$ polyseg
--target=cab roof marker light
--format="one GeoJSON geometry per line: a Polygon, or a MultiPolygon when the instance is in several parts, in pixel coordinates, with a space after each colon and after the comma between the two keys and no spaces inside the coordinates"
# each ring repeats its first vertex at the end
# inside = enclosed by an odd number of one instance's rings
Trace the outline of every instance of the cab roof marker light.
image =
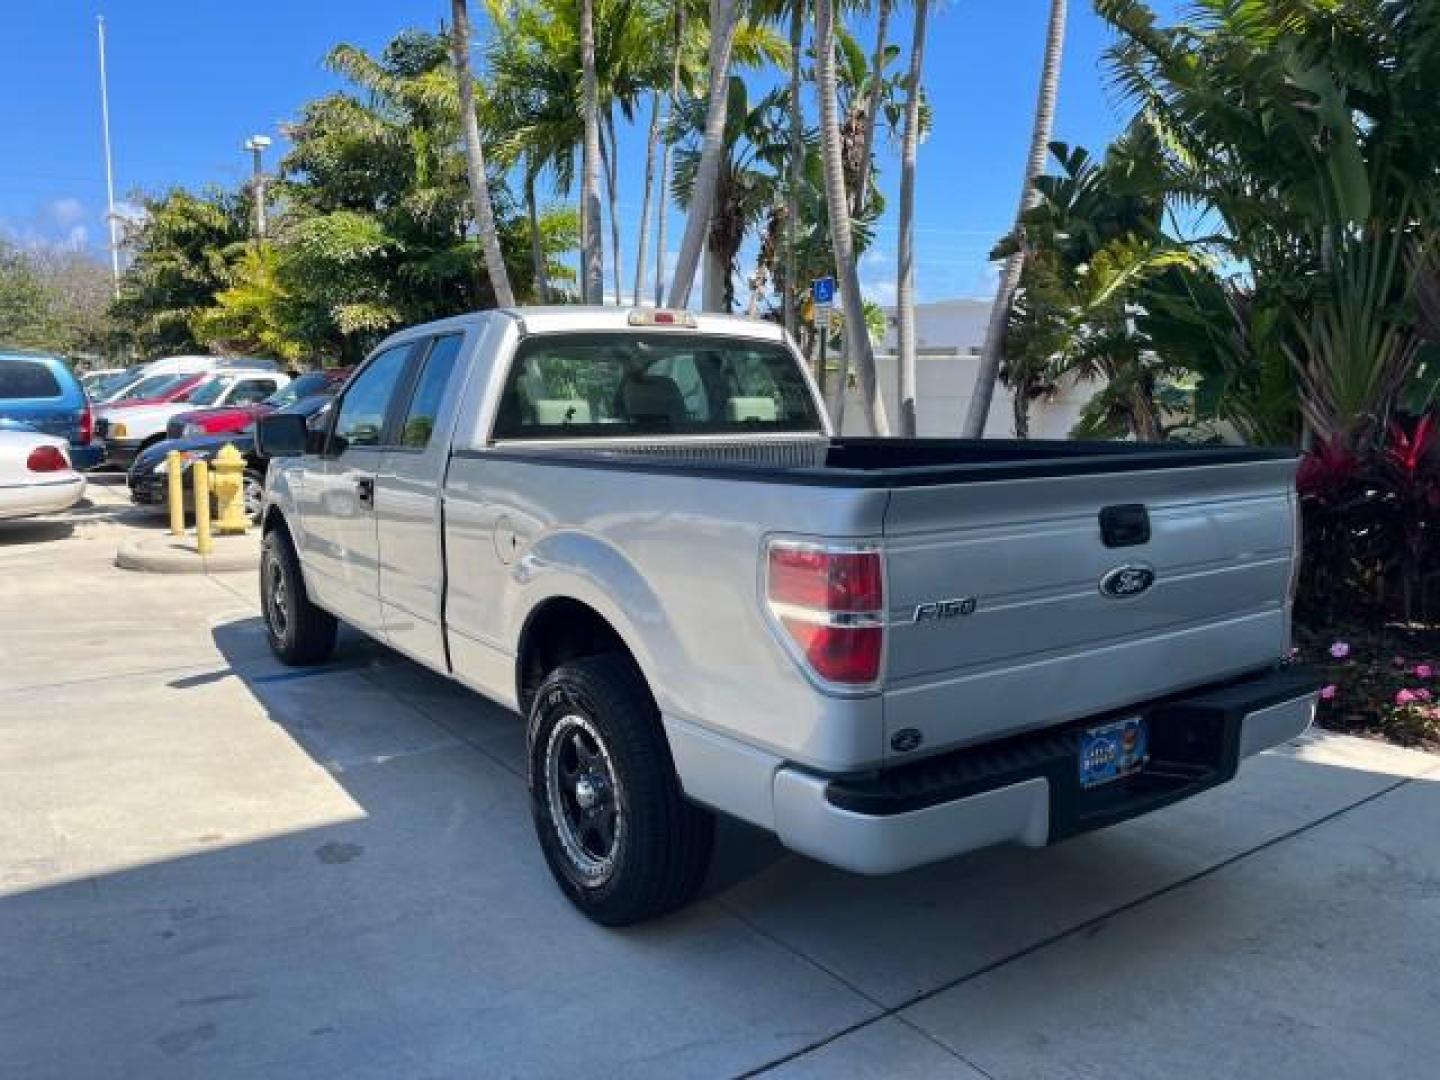
{"type": "Polygon", "coordinates": [[[628,315],[628,324],[633,327],[654,327],[658,326],[694,329],[699,325],[694,313],[682,310],[659,308],[640,308],[631,310],[628,315]]]}

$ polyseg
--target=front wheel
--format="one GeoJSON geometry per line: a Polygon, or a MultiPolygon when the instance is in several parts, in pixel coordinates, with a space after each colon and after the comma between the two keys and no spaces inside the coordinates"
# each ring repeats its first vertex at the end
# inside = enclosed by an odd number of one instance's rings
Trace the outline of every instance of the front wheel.
{"type": "Polygon", "coordinates": [[[258,527],[261,523],[264,506],[265,484],[265,474],[248,469],[243,473],[242,490],[244,512],[251,526],[258,527]]]}
{"type": "Polygon", "coordinates": [[[624,657],[604,656],[574,660],[556,669],[538,689],[528,723],[529,781],[536,830],[549,867],[564,892],[585,915],[604,926],[634,924],[681,907],[694,897],[704,880],[714,842],[714,815],[684,799],[659,722],[658,711],[636,668],[624,657]]]}
{"type": "Polygon", "coordinates": [[[297,557],[286,531],[277,528],[266,534],[262,545],[260,583],[261,601],[269,643],[276,656],[287,665],[298,666],[318,663],[328,658],[334,648],[338,626],[336,619],[309,600],[297,557]]]}

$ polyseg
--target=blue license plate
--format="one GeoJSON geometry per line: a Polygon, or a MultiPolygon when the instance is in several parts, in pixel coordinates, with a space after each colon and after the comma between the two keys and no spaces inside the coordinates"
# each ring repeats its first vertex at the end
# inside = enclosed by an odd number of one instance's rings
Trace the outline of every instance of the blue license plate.
{"type": "Polygon", "coordinates": [[[1115,781],[1138,771],[1145,765],[1148,755],[1148,741],[1145,723],[1143,717],[1131,717],[1083,731],[1080,740],[1079,765],[1079,777],[1082,787],[1089,788],[1115,781]]]}

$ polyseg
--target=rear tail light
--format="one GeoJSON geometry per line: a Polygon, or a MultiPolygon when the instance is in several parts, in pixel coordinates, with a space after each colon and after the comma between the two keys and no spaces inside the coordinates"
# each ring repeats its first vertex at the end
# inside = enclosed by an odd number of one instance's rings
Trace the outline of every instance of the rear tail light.
{"type": "Polygon", "coordinates": [[[94,415],[92,407],[88,401],[81,412],[78,442],[82,446],[91,444],[94,433],[94,415]]]}
{"type": "Polygon", "coordinates": [[[65,454],[60,448],[49,445],[41,445],[31,451],[27,458],[26,467],[30,472],[39,473],[47,473],[68,470],[69,462],[65,454]]]}
{"type": "Polygon", "coordinates": [[[767,554],[766,598],[771,613],[811,671],[823,681],[848,686],[864,686],[879,679],[884,640],[885,606],[882,556],[879,550],[868,546],[837,546],[791,541],[772,541],[767,554]]]}

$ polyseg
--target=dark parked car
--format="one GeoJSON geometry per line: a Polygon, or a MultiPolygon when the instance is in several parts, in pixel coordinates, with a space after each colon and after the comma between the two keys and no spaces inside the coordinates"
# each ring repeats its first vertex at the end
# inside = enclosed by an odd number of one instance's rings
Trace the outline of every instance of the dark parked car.
{"type": "Polygon", "coordinates": [[[94,440],[94,417],[90,402],[78,378],[63,360],[51,356],[16,353],[0,353],[0,418],[22,423],[44,434],[66,439],[70,445],[70,459],[74,468],[81,471],[92,468],[100,462],[101,448],[94,440]]]}
{"type": "MultiPolygon", "coordinates": [[[[186,504],[191,509],[190,466],[197,460],[211,461],[226,444],[233,444],[245,458],[244,491],[245,509],[252,522],[258,524],[262,501],[268,460],[255,447],[253,422],[251,427],[239,432],[167,440],[153,444],[141,452],[128,471],[127,482],[132,501],[137,504],[165,507],[168,501],[167,459],[170,451],[178,451],[182,456],[186,473],[186,504]]],[[[304,416],[311,425],[320,422],[333,398],[329,394],[304,398],[278,412],[304,416]]]]}

